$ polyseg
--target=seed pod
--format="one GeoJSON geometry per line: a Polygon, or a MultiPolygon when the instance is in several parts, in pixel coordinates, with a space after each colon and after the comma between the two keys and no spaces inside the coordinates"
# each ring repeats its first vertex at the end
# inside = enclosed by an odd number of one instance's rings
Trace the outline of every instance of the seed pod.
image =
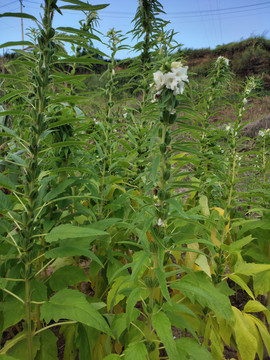
{"type": "Polygon", "coordinates": [[[171,175],[170,170],[165,170],[164,175],[163,173],[163,178],[165,181],[169,180],[170,176],[171,175]]]}
{"type": "Polygon", "coordinates": [[[170,114],[169,117],[169,122],[168,120],[169,124],[174,124],[177,118],[177,114],[175,112],[174,114],[170,114]]]}
{"type": "Polygon", "coordinates": [[[166,191],[165,194],[165,200],[171,199],[170,198],[171,196],[170,191],[166,191]]]}
{"type": "Polygon", "coordinates": [[[166,154],[167,146],[166,144],[165,144],[161,144],[160,147],[160,152],[164,154],[165,152],[166,154]]]}
{"type": "Polygon", "coordinates": [[[151,277],[150,276],[146,276],[144,279],[145,285],[149,288],[153,288],[153,281],[151,277]]]}
{"type": "Polygon", "coordinates": [[[54,28],[50,28],[50,30],[48,36],[49,38],[53,38],[55,34],[55,29],[54,28]]]}
{"type": "Polygon", "coordinates": [[[163,131],[161,127],[158,129],[158,135],[161,139],[163,131]]]}
{"type": "Polygon", "coordinates": [[[150,353],[151,352],[155,350],[156,348],[156,344],[154,342],[150,342],[148,340],[145,344],[146,347],[148,352],[150,353]]]}
{"type": "Polygon", "coordinates": [[[160,190],[158,193],[158,196],[159,200],[165,200],[165,191],[164,190],[160,190]]]}
{"type": "Polygon", "coordinates": [[[165,144],[168,145],[169,145],[171,141],[171,137],[167,131],[165,139],[165,144]]]}

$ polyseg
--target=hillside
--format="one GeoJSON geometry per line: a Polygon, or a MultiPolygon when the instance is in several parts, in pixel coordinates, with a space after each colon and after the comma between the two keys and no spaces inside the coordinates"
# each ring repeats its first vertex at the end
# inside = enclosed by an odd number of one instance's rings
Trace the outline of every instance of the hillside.
{"type": "Polygon", "coordinates": [[[186,57],[187,63],[191,71],[203,76],[207,75],[210,67],[213,62],[219,56],[223,56],[229,59],[231,63],[231,68],[237,77],[244,78],[247,76],[252,76],[261,77],[263,89],[269,92],[270,88],[270,40],[268,40],[263,37],[252,37],[242,41],[230,43],[225,45],[221,45],[212,50],[208,48],[198,49],[185,49],[183,52],[186,57]]]}

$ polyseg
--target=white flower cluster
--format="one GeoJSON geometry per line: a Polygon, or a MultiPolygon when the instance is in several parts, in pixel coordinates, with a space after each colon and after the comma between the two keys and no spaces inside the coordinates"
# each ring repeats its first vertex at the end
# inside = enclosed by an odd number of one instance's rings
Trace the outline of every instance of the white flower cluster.
{"type": "Polygon", "coordinates": [[[270,129],[268,128],[269,129],[260,130],[258,134],[258,136],[262,137],[266,137],[266,136],[270,135],[270,129]]]}
{"type": "Polygon", "coordinates": [[[216,61],[216,66],[217,66],[221,64],[226,64],[224,65],[229,66],[229,59],[226,58],[222,56],[219,56],[216,61]]]}
{"type": "Polygon", "coordinates": [[[244,91],[245,96],[250,94],[251,91],[256,88],[256,83],[254,78],[252,77],[250,78],[249,78],[246,84],[244,91]]]}
{"type": "Polygon", "coordinates": [[[153,74],[154,78],[154,86],[155,96],[160,95],[164,87],[168,89],[172,90],[174,95],[182,94],[184,90],[185,82],[188,82],[187,70],[188,68],[187,66],[183,66],[181,62],[172,62],[171,65],[171,71],[167,73],[163,73],[159,70],[153,74]]]}

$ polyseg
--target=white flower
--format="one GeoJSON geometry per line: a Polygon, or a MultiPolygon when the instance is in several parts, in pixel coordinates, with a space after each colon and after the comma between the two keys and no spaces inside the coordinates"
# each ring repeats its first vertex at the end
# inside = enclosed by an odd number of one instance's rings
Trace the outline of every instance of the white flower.
{"type": "Polygon", "coordinates": [[[159,217],[157,225],[163,227],[165,227],[165,225],[162,219],[160,218],[159,217]]]}
{"type": "Polygon", "coordinates": [[[172,71],[164,74],[160,71],[158,71],[153,74],[154,78],[154,84],[155,82],[154,90],[156,93],[154,97],[154,102],[156,98],[161,92],[165,86],[168,89],[172,90],[174,95],[182,94],[184,90],[185,82],[188,82],[187,70],[188,68],[186,65],[184,68],[180,62],[172,62],[171,67],[172,71]]]}
{"type": "Polygon", "coordinates": [[[99,122],[95,117],[93,120],[96,125],[100,123],[99,122]]]}
{"type": "Polygon", "coordinates": [[[243,100],[243,104],[245,105],[248,101],[245,97],[243,100]]]}
{"type": "Polygon", "coordinates": [[[123,116],[126,120],[128,114],[127,113],[126,111],[123,115],[123,116]]]}
{"type": "Polygon", "coordinates": [[[229,132],[231,131],[231,126],[229,125],[227,125],[225,129],[228,133],[229,132]]]}
{"type": "Polygon", "coordinates": [[[115,76],[115,71],[116,70],[112,69],[112,75],[115,76]]]}
{"type": "Polygon", "coordinates": [[[229,66],[229,59],[226,58],[222,56],[219,56],[216,61],[216,65],[220,65],[218,64],[223,63],[227,66],[229,66]]]}
{"type": "Polygon", "coordinates": [[[164,83],[166,87],[166,88],[170,89],[174,91],[177,89],[178,84],[178,80],[176,76],[173,72],[169,72],[164,75],[164,83]]]}
{"type": "Polygon", "coordinates": [[[258,136],[264,137],[265,135],[265,131],[261,130],[260,130],[258,134],[258,136]]]}
{"type": "Polygon", "coordinates": [[[171,70],[174,71],[174,70],[179,68],[183,66],[181,62],[172,62],[171,65],[171,70]]]}
{"type": "Polygon", "coordinates": [[[153,74],[155,85],[155,90],[158,91],[162,89],[164,85],[164,75],[160,70],[158,71],[153,74]]]}
{"type": "Polygon", "coordinates": [[[174,69],[173,72],[176,76],[179,82],[180,81],[184,81],[188,82],[188,77],[187,73],[188,67],[186,66],[184,67],[179,67],[174,69]]]}

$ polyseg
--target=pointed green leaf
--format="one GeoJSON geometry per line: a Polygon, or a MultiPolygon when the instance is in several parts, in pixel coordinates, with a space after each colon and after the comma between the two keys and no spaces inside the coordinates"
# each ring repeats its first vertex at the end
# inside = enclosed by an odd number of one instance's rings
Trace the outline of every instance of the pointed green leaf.
{"type": "Polygon", "coordinates": [[[108,235],[109,234],[105,232],[94,228],[94,224],[90,226],[79,227],[74,225],[68,224],[62,224],[57,227],[53,228],[53,230],[45,237],[46,241],[50,243],[55,242],[59,240],[77,238],[95,238],[98,236],[104,235],[108,235]]]}
{"type": "Polygon", "coordinates": [[[131,320],[133,316],[135,306],[140,299],[140,297],[142,290],[140,287],[137,287],[133,289],[127,299],[126,306],[126,327],[129,327],[131,320]]]}
{"type": "Polygon", "coordinates": [[[138,342],[134,342],[136,343],[131,343],[127,348],[124,353],[125,355],[125,360],[147,360],[148,358],[148,353],[144,343],[138,342]]]}
{"type": "Polygon", "coordinates": [[[8,195],[5,195],[0,189],[0,213],[4,214],[5,213],[13,209],[13,203],[11,199],[10,199],[8,195]]]}
{"type": "Polygon", "coordinates": [[[65,288],[79,283],[83,281],[87,281],[89,280],[84,270],[76,266],[64,266],[53,273],[49,281],[50,286],[53,291],[57,291],[65,288]]]}
{"type": "Polygon", "coordinates": [[[208,263],[207,258],[205,255],[200,254],[195,261],[195,264],[199,266],[201,269],[202,270],[207,274],[210,279],[211,277],[211,272],[210,267],[208,263]]]}
{"type": "Polygon", "coordinates": [[[165,270],[159,267],[155,269],[155,273],[157,277],[162,294],[168,303],[169,302],[171,301],[169,292],[167,286],[166,275],[165,270]]]}
{"type": "Polygon", "coordinates": [[[19,41],[15,42],[16,41],[12,42],[7,42],[0,45],[0,49],[3,48],[7,47],[20,46],[24,45],[25,46],[30,46],[34,47],[35,45],[32,43],[28,41],[19,41]]]}
{"type": "Polygon", "coordinates": [[[44,331],[39,334],[40,344],[40,348],[35,358],[35,360],[55,360],[58,358],[58,354],[57,343],[58,339],[56,335],[51,331],[49,330],[45,330],[47,331],[44,331]]]}
{"type": "Polygon", "coordinates": [[[87,301],[87,297],[82,293],[75,290],[65,289],[61,290],[51,298],[49,302],[46,303],[41,306],[41,316],[48,324],[51,320],[58,321],[61,319],[66,319],[73,320],[92,327],[101,331],[109,335],[112,335],[111,331],[106,321],[96,309],[93,304],[91,304],[87,301]]]}
{"type": "Polygon", "coordinates": [[[107,356],[103,359],[106,360],[121,360],[122,359],[119,355],[115,354],[111,354],[107,356]]]}
{"type": "Polygon", "coordinates": [[[234,307],[232,307],[234,312],[235,318],[234,331],[236,343],[240,354],[242,359],[249,360],[254,360],[257,349],[257,342],[256,338],[249,330],[249,324],[247,323],[247,319],[242,315],[241,311],[240,311],[234,307]]]}
{"type": "Polygon", "coordinates": [[[153,326],[157,333],[157,334],[161,341],[164,345],[167,353],[170,359],[171,360],[179,360],[179,356],[175,341],[174,340],[171,327],[171,324],[167,316],[161,311],[152,315],[152,322],[153,326]]]}
{"type": "Polygon", "coordinates": [[[235,274],[229,274],[228,277],[241,287],[241,288],[245,290],[249,296],[255,300],[255,298],[252,292],[248,286],[244,281],[242,278],[235,274]]]}
{"type": "Polygon", "coordinates": [[[38,20],[33,16],[25,13],[2,13],[4,14],[0,14],[0,18],[3,17],[15,17],[29,19],[36,21],[38,20]]]}
{"type": "Polygon", "coordinates": [[[198,359],[205,360],[213,360],[213,358],[210,352],[203,346],[202,346],[197,342],[194,339],[186,337],[182,337],[184,338],[177,339],[176,342],[177,347],[179,354],[179,359],[187,359],[185,358],[192,360],[200,360],[198,359]]]}
{"type": "Polygon", "coordinates": [[[69,178],[59,184],[50,191],[44,196],[44,202],[48,202],[56,198],[56,197],[64,192],[66,188],[71,186],[76,180],[75,178],[69,178]]]}
{"type": "Polygon", "coordinates": [[[44,254],[46,258],[63,258],[73,256],[85,256],[95,261],[103,267],[103,265],[97,256],[91,251],[85,248],[80,247],[75,245],[74,246],[70,245],[62,246],[60,246],[45,252],[44,254]]]}
{"type": "Polygon", "coordinates": [[[243,312],[255,312],[268,311],[268,309],[258,301],[254,300],[251,300],[247,302],[244,308],[243,312]]]}
{"type": "Polygon", "coordinates": [[[199,303],[202,307],[207,307],[212,310],[218,315],[223,318],[224,318],[229,322],[233,322],[233,315],[231,305],[228,297],[221,293],[213,284],[209,278],[206,278],[206,275],[202,272],[196,271],[198,272],[191,273],[184,276],[179,280],[170,284],[171,288],[179,290],[182,293],[187,297],[194,303],[195,301],[199,303]]]}
{"type": "Polygon", "coordinates": [[[15,190],[15,184],[6,176],[1,173],[0,174],[0,186],[7,189],[11,190],[15,190]]]}
{"type": "Polygon", "coordinates": [[[259,295],[263,295],[270,291],[270,270],[266,270],[255,274],[253,278],[253,282],[254,292],[256,297],[259,295]]]}

